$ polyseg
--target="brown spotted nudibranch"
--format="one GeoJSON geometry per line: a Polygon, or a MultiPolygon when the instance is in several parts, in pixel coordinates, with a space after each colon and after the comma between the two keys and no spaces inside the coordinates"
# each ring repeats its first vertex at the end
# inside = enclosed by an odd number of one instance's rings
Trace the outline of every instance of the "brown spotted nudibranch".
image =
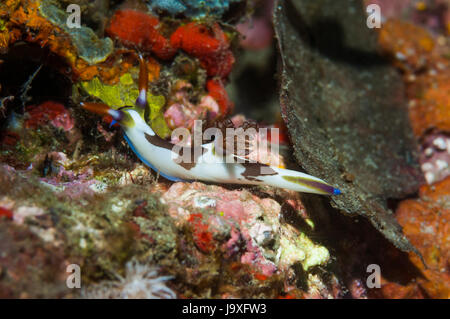
{"type": "Polygon", "coordinates": [[[150,111],[147,101],[148,77],[144,61],[141,55],[140,60],[139,87],[139,95],[134,106],[126,107],[116,110],[104,104],[98,103],[80,103],[84,109],[103,115],[110,115],[124,129],[124,137],[132,149],[142,162],[156,171],[162,176],[172,181],[193,181],[197,180],[215,183],[224,183],[258,185],[269,185],[296,191],[328,195],[337,195],[341,194],[340,190],[315,177],[299,172],[248,161],[230,161],[217,154],[214,141],[197,146],[180,146],[160,138],[145,121],[146,113],[150,111]],[[190,154],[190,161],[180,160],[180,154],[190,154]]]}

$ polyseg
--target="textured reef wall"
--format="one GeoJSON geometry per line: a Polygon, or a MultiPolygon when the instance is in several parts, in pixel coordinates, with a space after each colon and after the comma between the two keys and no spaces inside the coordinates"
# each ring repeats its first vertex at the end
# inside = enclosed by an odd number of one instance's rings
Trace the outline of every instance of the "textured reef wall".
{"type": "Polygon", "coordinates": [[[399,248],[406,251],[415,250],[403,235],[385,202],[385,198],[401,198],[416,191],[422,180],[418,165],[417,154],[406,112],[406,104],[402,98],[403,86],[395,69],[376,54],[376,35],[365,24],[362,4],[358,1],[349,1],[346,7],[331,1],[318,1],[313,5],[306,1],[289,1],[278,5],[275,14],[276,30],[282,58],[282,72],[281,104],[299,162],[311,173],[326,178],[343,189],[343,196],[333,198],[333,206],[347,213],[367,216],[379,231],[399,248]]]}
{"type": "Polygon", "coordinates": [[[448,232],[450,187],[449,7],[442,1],[365,1],[382,7],[382,29],[369,31],[365,24],[366,15],[361,1],[348,1],[348,6],[337,5],[334,1],[308,1],[234,0],[95,1],[8,0],[0,2],[0,298],[448,298],[450,289],[448,264],[450,247],[448,232]],[[267,136],[269,142],[278,143],[280,154],[264,154],[268,163],[312,173],[342,188],[343,196],[331,198],[264,186],[238,186],[196,182],[170,182],[140,162],[109,115],[101,117],[81,109],[80,102],[102,102],[115,109],[134,104],[139,94],[139,52],[147,69],[149,113],[146,120],[160,137],[177,142],[171,132],[180,126],[193,130],[194,120],[201,120],[205,127],[251,127],[280,128],[279,141],[267,136]],[[66,284],[69,264],[81,266],[81,289],[70,289],[66,284]],[[381,270],[381,288],[367,288],[367,265],[378,264],[381,270]],[[80,5],[81,28],[71,28],[66,24],[68,4],[80,5]]]}

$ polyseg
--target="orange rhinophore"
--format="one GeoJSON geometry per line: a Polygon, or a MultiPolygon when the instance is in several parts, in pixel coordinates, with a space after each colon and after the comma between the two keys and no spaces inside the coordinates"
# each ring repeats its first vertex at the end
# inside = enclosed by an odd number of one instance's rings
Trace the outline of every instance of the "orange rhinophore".
{"type": "Polygon", "coordinates": [[[101,115],[109,115],[109,112],[110,108],[108,105],[101,103],[95,103],[83,102],[85,103],[81,103],[81,105],[85,110],[101,115]]]}

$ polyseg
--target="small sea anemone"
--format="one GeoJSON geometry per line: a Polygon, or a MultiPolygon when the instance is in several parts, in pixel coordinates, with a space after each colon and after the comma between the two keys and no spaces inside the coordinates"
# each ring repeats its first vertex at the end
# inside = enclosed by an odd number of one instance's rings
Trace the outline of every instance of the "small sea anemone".
{"type": "Polygon", "coordinates": [[[82,291],[82,297],[91,299],[172,299],[176,298],[176,293],[165,285],[165,281],[172,279],[172,276],[158,276],[159,268],[145,264],[141,264],[135,261],[131,261],[126,264],[125,277],[116,274],[117,280],[115,281],[105,281],[97,285],[92,286],[82,291]]]}

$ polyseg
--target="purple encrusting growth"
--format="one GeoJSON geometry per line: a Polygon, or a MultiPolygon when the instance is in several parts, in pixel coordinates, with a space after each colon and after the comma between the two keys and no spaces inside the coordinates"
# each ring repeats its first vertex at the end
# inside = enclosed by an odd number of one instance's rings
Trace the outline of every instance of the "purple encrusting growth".
{"type": "Polygon", "coordinates": [[[433,184],[444,179],[450,175],[450,137],[444,134],[431,134],[424,139],[420,160],[421,168],[428,184],[433,184]]]}

